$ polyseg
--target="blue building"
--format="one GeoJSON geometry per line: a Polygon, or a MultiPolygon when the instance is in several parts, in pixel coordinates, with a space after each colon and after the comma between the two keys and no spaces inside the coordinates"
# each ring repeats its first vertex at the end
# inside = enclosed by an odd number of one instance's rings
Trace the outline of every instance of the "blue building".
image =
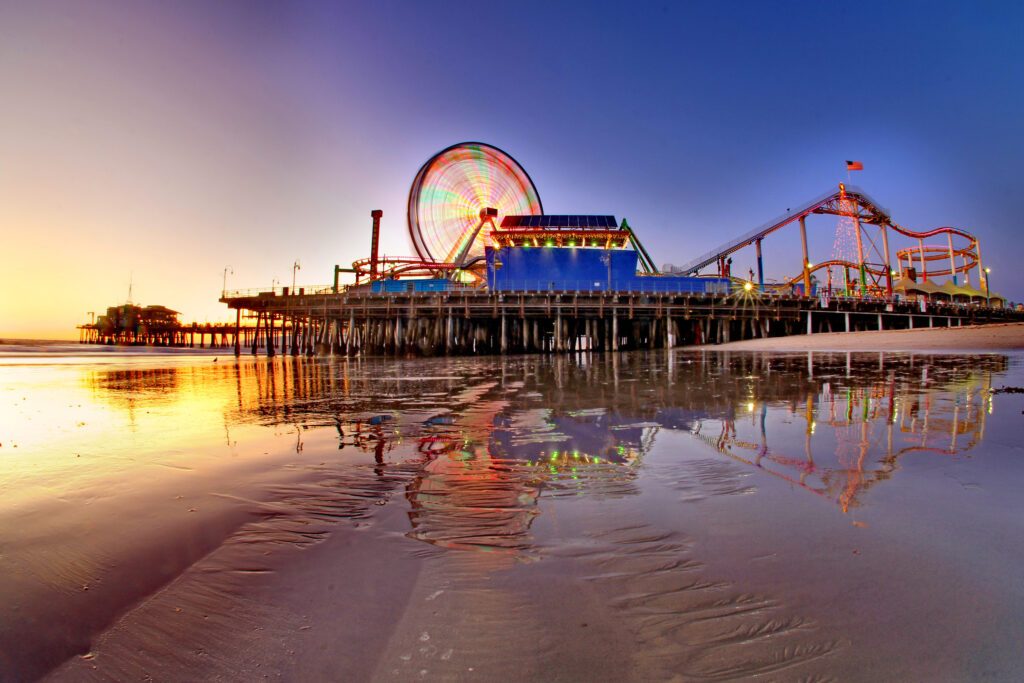
{"type": "Polygon", "coordinates": [[[729,294],[730,279],[638,273],[638,253],[630,249],[606,249],[590,247],[528,246],[505,246],[499,248],[487,247],[485,251],[487,286],[492,291],[608,291],[655,292],[689,294],[729,294]]]}

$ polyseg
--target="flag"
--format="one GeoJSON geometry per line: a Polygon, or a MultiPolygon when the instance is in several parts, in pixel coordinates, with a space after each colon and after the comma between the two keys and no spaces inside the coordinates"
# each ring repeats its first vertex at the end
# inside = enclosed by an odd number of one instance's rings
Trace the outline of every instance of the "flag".
{"type": "Polygon", "coordinates": [[[863,163],[859,161],[854,161],[848,160],[846,161],[847,171],[858,171],[863,170],[863,163]]]}

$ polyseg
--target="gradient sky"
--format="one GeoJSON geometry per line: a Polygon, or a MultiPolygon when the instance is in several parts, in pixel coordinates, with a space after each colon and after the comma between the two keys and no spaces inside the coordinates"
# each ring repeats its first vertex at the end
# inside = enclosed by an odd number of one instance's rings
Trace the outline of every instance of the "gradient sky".
{"type": "MultiPolygon", "coordinates": [[[[290,284],[292,261],[301,260],[300,285],[329,283],[334,263],[346,264],[369,253],[369,210],[384,209],[382,252],[409,255],[404,203],[415,171],[434,151],[463,140],[487,141],[513,154],[533,177],[548,213],[608,213],[628,218],[658,263],[683,262],[845,181],[844,159],[863,160],[866,169],[852,178],[910,229],[959,226],[979,235],[993,290],[1024,300],[1021,221],[1024,197],[1017,180],[1024,153],[1024,3],[919,2],[493,3],[417,2],[65,2],[0,0],[0,337],[74,338],[86,314],[126,300],[131,279],[134,301],[175,307],[188,322],[229,318],[218,299],[224,266],[231,265],[228,289],[290,284]]],[[[799,272],[798,235],[792,230],[765,241],[766,275],[771,279],[799,272]]],[[[811,219],[812,260],[830,250],[836,219],[811,219]]],[[[745,272],[754,254],[740,253],[733,268],[745,272]]]]}

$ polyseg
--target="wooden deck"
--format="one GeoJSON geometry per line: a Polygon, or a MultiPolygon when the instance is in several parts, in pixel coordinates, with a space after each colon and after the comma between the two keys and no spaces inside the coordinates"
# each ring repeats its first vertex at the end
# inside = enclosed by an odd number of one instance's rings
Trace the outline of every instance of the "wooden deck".
{"type": "Polygon", "coordinates": [[[441,355],[593,351],[675,347],[813,332],[967,325],[1024,319],[1020,312],[974,305],[932,304],[922,313],[917,302],[889,302],[871,299],[834,299],[823,309],[817,299],[765,296],[747,292],[724,296],[629,292],[545,292],[499,293],[467,289],[444,292],[373,293],[362,291],[281,294],[274,292],[227,294],[220,300],[236,311],[236,324],[241,331],[243,319],[256,321],[249,334],[236,333],[235,352],[308,354],[441,355]]]}

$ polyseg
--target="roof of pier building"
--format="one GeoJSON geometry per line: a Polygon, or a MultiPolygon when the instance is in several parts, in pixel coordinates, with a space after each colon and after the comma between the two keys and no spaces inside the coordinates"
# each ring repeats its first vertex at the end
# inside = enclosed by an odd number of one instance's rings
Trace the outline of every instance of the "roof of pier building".
{"type": "Polygon", "coordinates": [[[499,226],[490,232],[491,239],[499,246],[547,246],[572,247],[581,246],[607,248],[624,248],[629,240],[629,231],[620,226],[613,215],[506,215],[499,226]]]}

